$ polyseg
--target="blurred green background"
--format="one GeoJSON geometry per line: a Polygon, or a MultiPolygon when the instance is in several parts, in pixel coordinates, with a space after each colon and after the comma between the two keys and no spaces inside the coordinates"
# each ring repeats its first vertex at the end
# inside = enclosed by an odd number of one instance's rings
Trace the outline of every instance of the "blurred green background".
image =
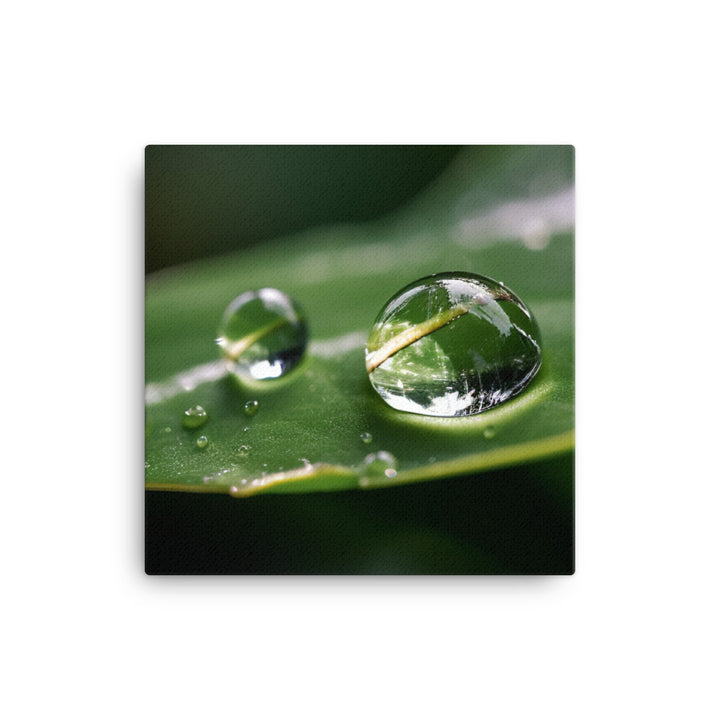
{"type": "MultiPolygon", "coordinates": [[[[568,574],[574,571],[574,454],[567,453],[555,458],[478,474],[365,492],[356,490],[292,495],[262,495],[243,499],[196,493],[146,491],[146,573],[155,574],[568,574]]],[[[302,242],[302,237],[290,233],[320,226],[376,220],[407,204],[457,160],[454,172],[463,171],[462,148],[454,146],[149,146],[146,150],[146,272],[229,252],[283,236],[283,242],[302,242]]],[[[506,149],[490,145],[480,154],[488,164],[502,170],[506,149]]],[[[441,197],[433,197],[439,213],[445,212],[441,197]]],[[[572,166],[572,148],[568,149],[568,161],[572,166]]]]}
{"type": "Polygon", "coordinates": [[[259,146],[147,146],[146,151],[146,235],[145,258],[147,272],[199,258],[216,255],[320,225],[371,220],[399,207],[442,172],[459,150],[457,146],[259,146]]]}

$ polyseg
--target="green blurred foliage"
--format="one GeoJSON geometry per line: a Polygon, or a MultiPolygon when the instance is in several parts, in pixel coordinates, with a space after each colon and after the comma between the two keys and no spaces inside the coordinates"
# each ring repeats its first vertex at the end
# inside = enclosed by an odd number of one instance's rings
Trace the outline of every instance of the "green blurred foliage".
{"type": "Polygon", "coordinates": [[[446,167],[459,150],[457,146],[373,146],[369,145],[287,146],[171,146],[151,145],[146,148],[146,272],[203,257],[225,253],[271,238],[322,225],[370,220],[394,209],[408,200],[446,167]]]}

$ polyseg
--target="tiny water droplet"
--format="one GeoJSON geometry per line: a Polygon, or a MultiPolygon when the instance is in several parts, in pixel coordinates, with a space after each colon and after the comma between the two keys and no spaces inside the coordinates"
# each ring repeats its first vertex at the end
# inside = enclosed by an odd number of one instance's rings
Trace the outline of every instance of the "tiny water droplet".
{"type": "Polygon", "coordinates": [[[495,427],[491,425],[486,426],[483,431],[483,436],[487,439],[491,439],[495,436],[496,432],[495,427]]]}
{"type": "Polygon", "coordinates": [[[198,448],[203,449],[208,445],[208,439],[206,436],[202,435],[197,439],[196,443],[198,448]]]}
{"type": "Polygon", "coordinates": [[[249,454],[250,446],[246,445],[242,445],[238,448],[237,452],[241,457],[245,457],[249,454]]]}
{"type": "Polygon", "coordinates": [[[196,405],[185,410],[182,421],[185,428],[194,429],[199,427],[206,423],[208,419],[207,411],[201,405],[196,405]]]}
{"type": "Polygon", "coordinates": [[[245,403],[244,407],[244,411],[245,415],[250,416],[255,415],[257,411],[260,403],[256,400],[250,400],[245,403]]]}
{"type": "Polygon", "coordinates": [[[308,333],[305,315],[297,304],[288,295],[274,288],[264,288],[259,290],[245,292],[233,300],[226,309],[221,321],[217,342],[226,361],[229,371],[241,379],[267,380],[283,376],[299,364],[306,350],[308,333]]]}
{"type": "Polygon", "coordinates": [[[372,386],[389,406],[399,410],[425,415],[448,417],[478,414],[517,395],[529,384],[541,365],[540,333],[534,317],[518,296],[505,286],[489,278],[473,274],[452,272],[425,277],[403,288],[388,301],[377,317],[369,336],[366,348],[366,366],[372,386]]]}
{"type": "Polygon", "coordinates": [[[165,433],[170,433],[172,431],[171,428],[172,427],[165,427],[164,430],[165,433]]]}
{"type": "Polygon", "coordinates": [[[398,460],[390,453],[382,450],[366,456],[362,467],[363,476],[360,481],[360,485],[367,486],[385,478],[392,479],[397,475],[396,465],[398,460]]]}
{"type": "Polygon", "coordinates": [[[360,438],[363,443],[368,444],[372,442],[372,434],[368,432],[363,432],[360,434],[360,438]]]}

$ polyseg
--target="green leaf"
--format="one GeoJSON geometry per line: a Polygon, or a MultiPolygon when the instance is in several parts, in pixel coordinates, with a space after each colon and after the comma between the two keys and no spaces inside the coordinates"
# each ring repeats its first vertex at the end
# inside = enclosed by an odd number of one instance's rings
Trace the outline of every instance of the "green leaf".
{"type": "Polygon", "coordinates": [[[322,228],[218,258],[199,261],[149,275],[146,286],[146,487],[153,489],[230,493],[238,496],[266,492],[307,492],[410,483],[523,463],[567,452],[574,446],[573,151],[568,146],[470,148],[460,153],[444,175],[399,212],[371,223],[322,228]],[[392,410],[374,393],[365,370],[364,343],[380,307],[401,287],[423,276],[444,271],[465,271],[492,277],[514,290],[535,314],[543,339],[543,365],[537,376],[520,396],[476,417],[432,418],[392,410]],[[305,362],[285,378],[248,387],[225,375],[214,340],[224,308],[242,291],[270,286],[279,288],[299,302],[309,320],[311,341],[305,362]],[[395,477],[364,477],[364,458],[383,449],[397,459],[395,477]],[[182,423],[184,411],[199,404],[209,413],[207,423],[189,430],[182,423]],[[243,412],[247,400],[258,400],[259,409],[251,418],[243,412]],[[205,448],[196,445],[201,434],[209,439],[205,448]],[[373,436],[369,444],[360,439],[363,432],[373,436]]]}

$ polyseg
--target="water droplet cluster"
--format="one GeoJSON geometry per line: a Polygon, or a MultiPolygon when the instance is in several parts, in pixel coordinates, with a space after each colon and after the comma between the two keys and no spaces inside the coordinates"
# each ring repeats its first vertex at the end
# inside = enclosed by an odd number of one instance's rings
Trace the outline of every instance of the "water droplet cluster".
{"type": "Polygon", "coordinates": [[[529,384],[541,365],[540,333],[534,317],[519,297],[504,285],[486,277],[465,273],[442,273],[421,279],[403,288],[388,301],[379,314],[369,335],[366,350],[366,366],[372,386],[389,406],[399,410],[425,415],[449,417],[475,414],[485,411],[517,395],[529,384]]]}

